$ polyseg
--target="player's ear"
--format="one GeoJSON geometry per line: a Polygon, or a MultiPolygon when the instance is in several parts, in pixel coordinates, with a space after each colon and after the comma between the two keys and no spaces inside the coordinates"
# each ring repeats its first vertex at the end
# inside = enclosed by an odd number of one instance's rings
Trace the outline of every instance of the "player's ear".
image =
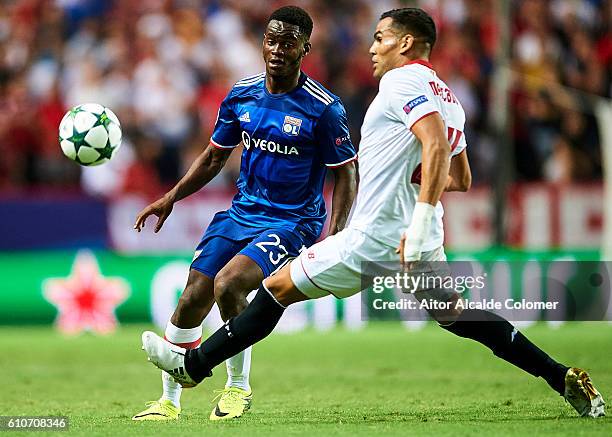
{"type": "Polygon", "coordinates": [[[303,56],[305,56],[310,52],[311,48],[311,43],[308,41],[306,41],[303,46],[303,56]]]}
{"type": "Polygon", "coordinates": [[[400,54],[404,54],[408,52],[412,47],[414,43],[414,38],[411,34],[407,34],[403,36],[402,36],[400,40],[400,54]]]}

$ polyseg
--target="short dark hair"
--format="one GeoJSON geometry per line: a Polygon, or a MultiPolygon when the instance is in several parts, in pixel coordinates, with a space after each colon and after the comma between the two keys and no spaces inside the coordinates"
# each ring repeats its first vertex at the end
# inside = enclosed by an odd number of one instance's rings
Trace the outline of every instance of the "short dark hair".
{"type": "Polygon", "coordinates": [[[312,32],[313,26],[313,21],[307,12],[302,8],[295,6],[284,6],[274,11],[271,15],[268,21],[276,20],[298,26],[301,32],[309,38],[312,32]]]}
{"type": "Polygon", "coordinates": [[[423,38],[430,46],[432,49],[436,41],[437,35],[435,23],[430,15],[420,8],[402,8],[398,9],[395,9],[385,12],[381,15],[380,20],[390,17],[393,21],[393,25],[408,33],[409,33],[416,37],[423,38]]]}

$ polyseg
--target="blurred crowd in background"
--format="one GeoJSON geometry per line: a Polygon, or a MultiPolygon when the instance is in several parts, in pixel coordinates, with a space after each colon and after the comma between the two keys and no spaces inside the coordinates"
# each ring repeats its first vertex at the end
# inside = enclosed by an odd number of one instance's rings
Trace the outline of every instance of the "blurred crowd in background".
{"type": "MultiPolygon", "coordinates": [[[[220,103],[236,80],[263,71],[260,42],[269,13],[284,4],[302,5],[313,17],[312,53],[304,61],[304,70],[342,98],[347,110],[354,144],[359,145],[359,128],[368,105],[376,92],[368,51],[379,13],[400,6],[420,6],[432,14],[440,34],[431,60],[440,77],[452,88],[466,110],[469,153],[476,184],[493,184],[498,143],[490,128],[491,115],[495,113],[493,80],[500,30],[496,16],[497,0],[427,0],[408,2],[385,0],[303,0],[285,1],[229,0],[180,1],[164,0],[115,1],[105,0],[0,0],[0,192],[26,191],[37,187],[82,190],[89,194],[107,196],[132,192],[154,197],[178,179],[208,142],[220,103]],[[101,167],[83,169],[61,155],[56,128],[66,110],[74,105],[88,102],[101,103],[116,112],[122,123],[125,142],[114,161],[101,167]]],[[[611,97],[612,36],[611,32],[612,0],[512,0],[510,61],[513,176],[514,180],[565,182],[598,180],[602,177],[599,134],[590,96],[611,97]]],[[[220,176],[212,184],[232,188],[239,169],[239,154],[235,152],[220,176]]]]}

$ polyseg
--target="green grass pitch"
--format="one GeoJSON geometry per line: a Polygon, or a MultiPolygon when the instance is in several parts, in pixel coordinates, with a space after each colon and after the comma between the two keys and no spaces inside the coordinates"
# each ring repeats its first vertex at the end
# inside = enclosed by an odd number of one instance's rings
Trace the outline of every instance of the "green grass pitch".
{"type": "MultiPolygon", "coordinates": [[[[225,379],[225,368],[217,368],[214,377],[198,387],[183,391],[183,415],[177,423],[133,423],[129,417],[143,408],[145,401],[156,399],[160,393],[160,374],[146,359],[140,348],[140,332],[147,326],[125,326],[112,337],[86,335],[66,339],[48,328],[0,328],[0,367],[3,371],[0,405],[0,415],[67,415],[70,419],[69,435],[143,436],[148,435],[245,435],[473,435],[612,435],[612,418],[582,419],[540,379],[536,379],[494,357],[489,350],[472,341],[457,338],[431,325],[420,331],[407,331],[397,324],[378,323],[356,333],[337,329],[327,332],[308,331],[290,335],[274,335],[256,346],[253,353],[252,383],[254,390],[253,408],[244,418],[227,423],[208,422],[214,390],[221,388],[225,379]]],[[[539,324],[523,332],[560,361],[588,369],[605,399],[612,400],[612,325],[604,323],[575,323],[553,329],[539,324]]]]}

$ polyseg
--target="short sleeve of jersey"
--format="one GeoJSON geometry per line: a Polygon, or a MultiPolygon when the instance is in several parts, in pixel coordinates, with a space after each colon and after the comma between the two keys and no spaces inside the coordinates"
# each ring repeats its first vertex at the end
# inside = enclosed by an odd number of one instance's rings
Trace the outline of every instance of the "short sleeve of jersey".
{"type": "Polygon", "coordinates": [[[241,141],[241,134],[239,122],[232,108],[231,97],[233,92],[230,92],[223,101],[220,106],[217,119],[211,139],[211,143],[218,148],[231,149],[236,147],[241,141]]]}
{"type": "Polygon", "coordinates": [[[459,133],[455,132],[454,134],[456,135],[460,135],[460,137],[457,142],[457,146],[452,150],[452,156],[454,156],[458,155],[462,152],[467,148],[467,144],[466,140],[465,135],[463,132],[459,133]]]}
{"type": "Polygon", "coordinates": [[[388,103],[388,110],[392,117],[400,121],[410,130],[417,121],[430,114],[439,111],[431,91],[422,80],[398,69],[397,71],[392,71],[386,74],[382,79],[380,83],[380,91],[388,103]]]}
{"type": "Polygon", "coordinates": [[[317,122],[315,129],[315,139],[323,151],[322,155],[324,164],[329,167],[337,167],[356,159],[356,152],[351,142],[345,108],[340,101],[335,101],[327,107],[317,122]]]}

